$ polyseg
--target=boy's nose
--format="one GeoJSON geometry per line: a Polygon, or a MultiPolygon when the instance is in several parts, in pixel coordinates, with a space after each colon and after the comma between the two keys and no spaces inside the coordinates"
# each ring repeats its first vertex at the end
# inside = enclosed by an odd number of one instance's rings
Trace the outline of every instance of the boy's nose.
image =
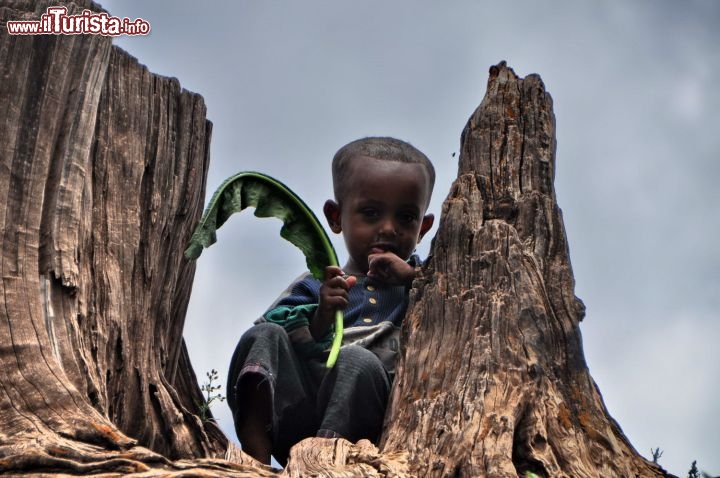
{"type": "Polygon", "coordinates": [[[389,219],[382,221],[379,232],[381,236],[388,237],[393,237],[397,235],[397,230],[394,221],[389,219]]]}

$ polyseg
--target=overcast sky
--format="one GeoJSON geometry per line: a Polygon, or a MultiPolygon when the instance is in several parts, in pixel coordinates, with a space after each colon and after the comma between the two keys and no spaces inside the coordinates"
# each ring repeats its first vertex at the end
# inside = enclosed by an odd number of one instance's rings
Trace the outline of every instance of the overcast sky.
{"type": "MultiPolygon", "coordinates": [[[[554,100],[558,139],[556,191],[567,229],[577,294],[588,307],[582,329],[587,362],[610,411],[638,451],[647,457],[655,446],[665,451],[659,462],[672,473],[685,477],[693,459],[709,473],[720,474],[720,366],[716,343],[720,336],[720,213],[720,119],[720,1],[649,0],[484,2],[480,1],[235,1],[215,2],[115,0],[100,2],[112,15],[149,21],[152,29],[149,36],[115,40],[155,73],[177,77],[183,87],[204,96],[213,126],[208,197],[225,178],[243,169],[266,172],[289,184],[320,215],[323,202],[331,196],[330,161],[335,151],[348,141],[367,135],[393,135],[413,143],[432,158],[439,175],[431,210],[437,215],[456,173],[460,131],[484,95],[488,68],[504,59],[521,76],[539,73],[554,100]]],[[[200,257],[185,332],[194,368],[200,378],[213,367],[224,377],[237,339],[304,267],[302,254],[279,237],[280,222],[238,213],[219,232],[219,242],[200,257]]],[[[227,436],[236,441],[226,404],[212,408],[227,436]]],[[[341,239],[334,242],[343,262],[346,257],[341,239]]],[[[419,250],[427,254],[429,240],[419,250]]]]}

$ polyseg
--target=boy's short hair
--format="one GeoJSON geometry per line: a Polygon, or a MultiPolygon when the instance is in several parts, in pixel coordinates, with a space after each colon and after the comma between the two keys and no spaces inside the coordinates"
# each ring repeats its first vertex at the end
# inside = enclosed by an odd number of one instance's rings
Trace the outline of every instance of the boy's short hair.
{"type": "Polygon", "coordinates": [[[334,193],[336,200],[340,201],[343,191],[347,186],[346,182],[351,161],[360,157],[365,157],[379,160],[415,164],[421,165],[425,171],[427,180],[428,194],[427,202],[429,203],[435,180],[435,170],[429,158],[419,150],[407,142],[391,137],[367,137],[350,142],[338,150],[332,161],[332,173],[334,193]]]}

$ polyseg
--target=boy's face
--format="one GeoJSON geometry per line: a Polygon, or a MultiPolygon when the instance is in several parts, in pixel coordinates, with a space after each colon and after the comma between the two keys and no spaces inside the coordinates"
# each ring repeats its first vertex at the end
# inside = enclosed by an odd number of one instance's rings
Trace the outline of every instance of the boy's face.
{"type": "Polygon", "coordinates": [[[424,215],[430,193],[424,169],[420,164],[384,161],[370,158],[350,162],[346,189],[342,194],[339,204],[329,200],[326,204],[324,211],[333,232],[338,233],[342,232],[350,258],[344,269],[348,274],[366,274],[368,270],[368,255],[391,251],[404,260],[409,258],[419,241],[432,225],[433,215],[424,215]]]}

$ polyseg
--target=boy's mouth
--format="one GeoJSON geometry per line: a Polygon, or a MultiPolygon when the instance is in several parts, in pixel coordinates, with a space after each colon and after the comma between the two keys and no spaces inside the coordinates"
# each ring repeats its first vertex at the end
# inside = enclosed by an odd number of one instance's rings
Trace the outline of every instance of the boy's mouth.
{"type": "Polygon", "coordinates": [[[391,252],[392,253],[397,254],[397,250],[395,246],[391,244],[381,243],[371,245],[370,254],[379,254],[387,252],[391,252]]]}

